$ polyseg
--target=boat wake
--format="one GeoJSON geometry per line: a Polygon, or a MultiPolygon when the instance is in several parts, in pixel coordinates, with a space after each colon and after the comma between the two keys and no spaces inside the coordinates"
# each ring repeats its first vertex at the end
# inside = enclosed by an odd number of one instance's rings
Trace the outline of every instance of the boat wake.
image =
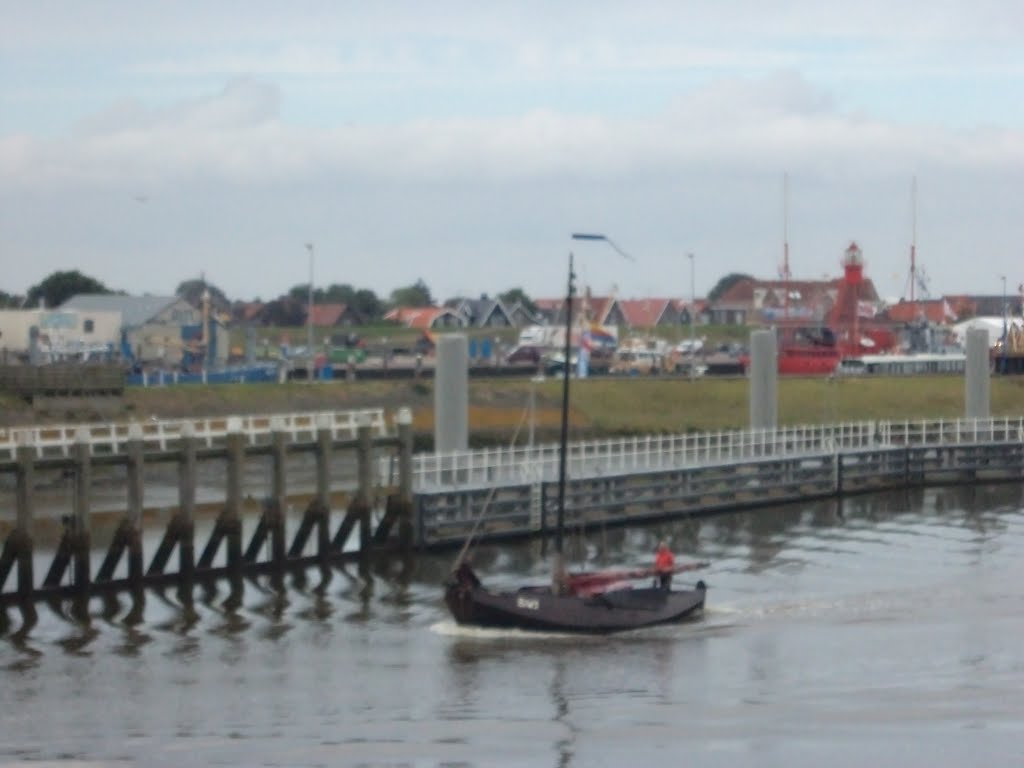
{"type": "Polygon", "coordinates": [[[577,643],[580,639],[579,634],[537,631],[508,628],[492,628],[461,625],[452,620],[444,620],[433,624],[428,628],[432,632],[439,635],[466,639],[489,640],[503,640],[516,639],[533,640],[542,639],[563,640],[577,643]]]}

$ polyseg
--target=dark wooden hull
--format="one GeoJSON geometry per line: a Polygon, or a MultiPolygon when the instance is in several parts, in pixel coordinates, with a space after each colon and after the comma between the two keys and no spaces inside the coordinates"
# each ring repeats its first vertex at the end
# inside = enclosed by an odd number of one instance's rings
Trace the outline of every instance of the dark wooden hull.
{"type": "Polygon", "coordinates": [[[525,630],[600,634],[618,632],[676,622],[697,614],[703,609],[706,590],[703,581],[690,590],[672,590],[657,588],[623,589],[586,597],[554,594],[549,588],[526,588],[511,592],[491,592],[476,580],[454,578],[446,587],[445,600],[457,624],[493,628],[513,628],[525,630]]]}

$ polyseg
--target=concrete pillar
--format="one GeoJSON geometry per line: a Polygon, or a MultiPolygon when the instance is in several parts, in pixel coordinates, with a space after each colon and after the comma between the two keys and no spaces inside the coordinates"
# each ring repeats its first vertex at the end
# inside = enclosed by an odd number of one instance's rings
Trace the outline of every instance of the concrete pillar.
{"type": "Polygon", "coordinates": [[[772,330],[756,330],[751,333],[749,384],[750,429],[774,429],[777,425],[778,398],[777,391],[778,366],[776,333],[772,330]]]}
{"type": "Polygon", "coordinates": [[[965,416],[969,419],[990,419],[990,380],[991,372],[989,354],[989,336],[986,328],[967,329],[966,338],[965,410],[965,416]]]}
{"type": "Polygon", "coordinates": [[[435,413],[434,448],[436,452],[448,452],[466,450],[468,445],[468,348],[467,337],[462,334],[448,334],[437,338],[434,398],[435,413]]]}
{"type": "Polygon", "coordinates": [[[75,474],[75,489],[73,503],[72,530],[69,542],[73,558],[74,583],[77,588],[84,591],[88,589],[91,581],[91,570],[90,555],[91,545],[90,522],[91,466],[91,449],[88,430],[80,427],[76,432],[74,450],[75,474]]]}

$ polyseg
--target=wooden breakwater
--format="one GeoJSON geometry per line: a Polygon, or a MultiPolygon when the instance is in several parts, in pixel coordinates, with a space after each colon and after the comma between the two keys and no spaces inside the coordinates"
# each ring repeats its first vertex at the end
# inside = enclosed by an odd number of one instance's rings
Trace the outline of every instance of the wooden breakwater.
{"type": "Polygon", "coordinates": [[[411,466],[412,444],[411,412],[401,409],[392,432],[385,429],[380,411],[215,421],[163,423],[155,430],[135,422],[122,428],[78,428],[70,438],[63,430],[26,430],[0,435],[0,475],[14,476],[15,522],[0,551],[0,602],[7,603],[51,597],[87,596],[98,592],[172,583],[189,592],[196,581],[336,562],[346,558],[368,558],[374,551],[410,552],[413,545],[411,466]],[[70,476],[74,489],[71,513],[62,517],[63,531],[44,577],[36,580],[33,523],[38,474],[45,472],[70,476]],[[91,504],[94,470],[113,466],[124,472],[128,501],[98,568],[94,570],[91,504]],[[178,473],[178,503],[147,566],[143,548],[143,516],[146,468],[171,464],[178,473]],[[195,532],[197,467],[215,461],[223,466],[224,501],[207,540],[198,550],[195,532]],[[315,464],[315,491],[292,538],[286,539],[285,516],[288,458],[311,453],[315,464]],[[258,525],[247,543],[242,537],[243,473],[247,461],[266,461],[270,491],[262,503],[258,525]],[[331,508],[332,459],[345,453],[354,455],[358,479],[347,508],[336,515],[331,508]],[[371,511],[378,499],[380,458],[390,452],[397,479],[383,497],[383,512],[374,523],[371,511]],[[169,568],[176,550],[177,568],[169,568]],[[5,590],[12,574],[13,589],[5,590]]]}

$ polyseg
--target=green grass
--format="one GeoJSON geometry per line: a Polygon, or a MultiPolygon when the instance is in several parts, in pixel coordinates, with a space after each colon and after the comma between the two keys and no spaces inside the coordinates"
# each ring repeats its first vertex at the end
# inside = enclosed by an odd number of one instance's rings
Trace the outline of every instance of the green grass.
{"type": "MultiPolygon", "coordinates": [[[[749,423],[749,382],[745,379],[710,377],[696,380],[653,378],[596,378],[572,382],[572,422],[578,436],[671,433],[743,428],[749,423]]],[[[433,381],[427,380],[267,384],[197,385],[142,389],[128,388],[121,418],[175,417],[352,409],[412,407],[419,431],[429,431],[433,416],[433,381]]],[[[869,420],[955,419],[964,415],[964,379],[955,377],[782,378],[778,383],[778,423],[782,426],[869,420]]],[[[511,435],[528,406],[531,382],[516,380],[471,380],[470,400],[482,423],[470,423],[471,431],[511,435]]],[[[991,414],[997,416],[1024,416],[1024,377],[994,377],[991,381],[991,414]]],[[[556,433],[561,400],[561,381],[550,378],[536,386],[536,400],[545,439],[556,433]]],[[[0,400],[0,416],[3,424],[27,424],[43,420],[65,421],[66,413],[37,416],[27,404],[8,396],[0,400]]]]}

